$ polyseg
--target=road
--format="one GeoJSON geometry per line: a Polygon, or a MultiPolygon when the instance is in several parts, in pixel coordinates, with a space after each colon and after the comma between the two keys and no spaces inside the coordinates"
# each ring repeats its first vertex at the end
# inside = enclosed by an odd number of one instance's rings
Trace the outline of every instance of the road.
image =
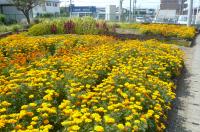
{"type": "Polygon", "coordinates": [[[198,35],[195,41],[195,45],[193,47],[185,48],[187,47],[182,47],[182,49],[186,52],[185,59],[185,67],[183,71],[183,76],[181,76],[177,83],[178,83],[177,91],[177,97],[173,105],[174,105],[172,111],[170,111],[169,116],[169,123],[168,127],[166,131],[169,132],[200,132],[200,35],[198,35]]]}

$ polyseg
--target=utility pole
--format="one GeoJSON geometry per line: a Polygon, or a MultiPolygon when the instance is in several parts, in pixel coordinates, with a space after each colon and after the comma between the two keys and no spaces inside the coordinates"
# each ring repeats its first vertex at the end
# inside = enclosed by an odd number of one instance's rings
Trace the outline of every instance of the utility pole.
{"type": "Polygon", "coordinates": [[[122,8],[123,10],[122,5],[124,0],[119,0],[119,20],[121,23],[122,19],[122,8]]]}
{"type": "Polygon", "coordinates": [[[129,22],[131,22],[132,18],[132,12],[131,14],[132,10],[132,6],[131,8],[132,2],[132,0],[130,0],[130,4],[129,17],[129,22]]]}
{"type": "Polygon", "coordinates": [[[193,0],[189,0],[188,11],[188,17],[187,22],[187,26],[191,26],[192,18],[193,4],[193,0]]]}
{"type": "Polygon", "coordinates": [[[69,5],[70,9],[70,19],[72,16],[72,0],[70,0],[70,7],[69,5]]]}
{"type": "Polygon", "coordinates": [[[135,22],[136,14],[136,2],[138,1],[134,0],[133,1],[133,19],[135,22]]]}

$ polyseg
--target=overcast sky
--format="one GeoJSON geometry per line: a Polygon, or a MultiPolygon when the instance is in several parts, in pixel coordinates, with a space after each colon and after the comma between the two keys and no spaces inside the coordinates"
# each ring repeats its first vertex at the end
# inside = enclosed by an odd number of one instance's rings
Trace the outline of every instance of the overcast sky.
{"type": "MultiPolygon", "coordinates": [[[[90,6],[105,7],[107,5],[117,5],[118,7],[119,3],[119,0],[72,0],[72,3],[76,5],[77,6],[90,6]]],[[[160,0],[137,0],[137,7],[140,8],[153,8],[157,9],[159,8],[160,0]]],[[[69,0],[60,0],[61,2],[61,6],[68,5],[69,5],[69,0]]],[[[124,0],[123,7],[128,8],[129,8],[129,4],[130,0],[124,0]]],[[[198,3],[198,0],[194,0],[194,6],[196,7],[198,3]]]]}
{"type": "MultiPolygon", "coordinates": [[[[117,5],[118,7],[119,3],[119,0],[72,0],[72,3],[78,6],[90,6],[105,7],[107,5],[117,5]]],[[[160,0],[136,0],[138,1],[137,3],[137,7],[145,8],[149,7],[148,8],[152,7],[150,8],[158,8],[159,6],[160,0]]],[[[130,0],[124,0],[123,7],[128,8],[129,8],[129,4],[130,0]]],[[[61,6],[66,5],[64,4],[69,5],[69,0],[61,0],[59,1],[63,1],[62,2],[61,6]]]]}

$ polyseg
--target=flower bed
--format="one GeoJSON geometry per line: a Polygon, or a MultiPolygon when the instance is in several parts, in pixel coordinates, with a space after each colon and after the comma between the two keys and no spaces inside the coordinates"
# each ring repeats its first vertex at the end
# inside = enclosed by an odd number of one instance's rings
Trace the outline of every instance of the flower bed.
{"type": "Polygon", "coordinates": [[[36,36],[40,35],[57,34],[105,34],[109,32],[114,32],[115,30],[115,26],[111,24],[108,24],[104,21],[98,21],[90,17],[84,17],[82,18],[64,19],[49,20],[45,20],[42,22],[38,24],[34,25],[29,29],[28,34],[31,35],[36,36]]]}
{"type": "Polygon", "coordinates": [[[135,29],[139,29],[139,30],[142,34],[146,34],[161,35],[165,37],[175,37],[180,39],[184,39],[191,40],[195,37],[196,33],[196,31],[194,27],[189,27],[181,25],[177,25],[163,24],[122,24],[121,26],[122,28],[135,29]]]}
{"type": "Polygon", "coordinates": [[[15,130],[44,131],[55,131],[59,130],[66,131],[96,131],[100,132],[105,131],[144,131],[148,130],[157,131],[161,131],[165,129],[166,112],[170,109],[171,102],[175,97],[175,86],[171,79],[179,74],[183,64],[182,56],[183,52],[173,45],[168,45],[152,40],[141,42],[142,41],[132,40],[123,42],[115,40],[111,37],[87,35],[80,36],[76,35],[67,35],[40,37],[29,37],[21,35],[14,35],[0,40],[0,45],[1,49],[0,56],[1,73],[0,78],[0,131],[7,131],[15,130]]]}

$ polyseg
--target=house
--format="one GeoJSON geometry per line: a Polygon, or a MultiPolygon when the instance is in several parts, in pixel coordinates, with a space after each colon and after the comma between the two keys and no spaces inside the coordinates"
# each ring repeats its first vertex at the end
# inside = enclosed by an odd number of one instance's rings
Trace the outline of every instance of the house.
{"type": "MultiPolygon", "coordinates": [[[[59,0],[46,0],[44,4],[40,5],[37,6],[32,9],[30,13],[30,17],[32,18],[37,16],[41,14],[47,14],[45,13],[56,14],[60,14],[60,5],[59,7],[60,3],[59,0]]],[[[25,18],[25,17],[22,12],[17,9],[13,4],[9,3],[9,1],[7,0],[0,0],[0,13],[5,15],[6,16],[6,20],[11,20],[20,21],[25,18]]]]}
{"type": "Polygon", "coordinates": [[[5,15],[7,20],[14,20],[18,21],[24,18],[24,16],[22,12],[18,10],[16,10],[18,9],[7,1],[9,0],[0,0],[0,13],[5,15]]]}
{"type": "Polygon", "coordinates": [[[32,16],[35,17],[41,14],[47,14],[47,13],[56,15],[60,14],[60,4],[59,0],[46,0],[45,3],[45,4],[38,6],[34,7],[32,11],[32,16]]]}

